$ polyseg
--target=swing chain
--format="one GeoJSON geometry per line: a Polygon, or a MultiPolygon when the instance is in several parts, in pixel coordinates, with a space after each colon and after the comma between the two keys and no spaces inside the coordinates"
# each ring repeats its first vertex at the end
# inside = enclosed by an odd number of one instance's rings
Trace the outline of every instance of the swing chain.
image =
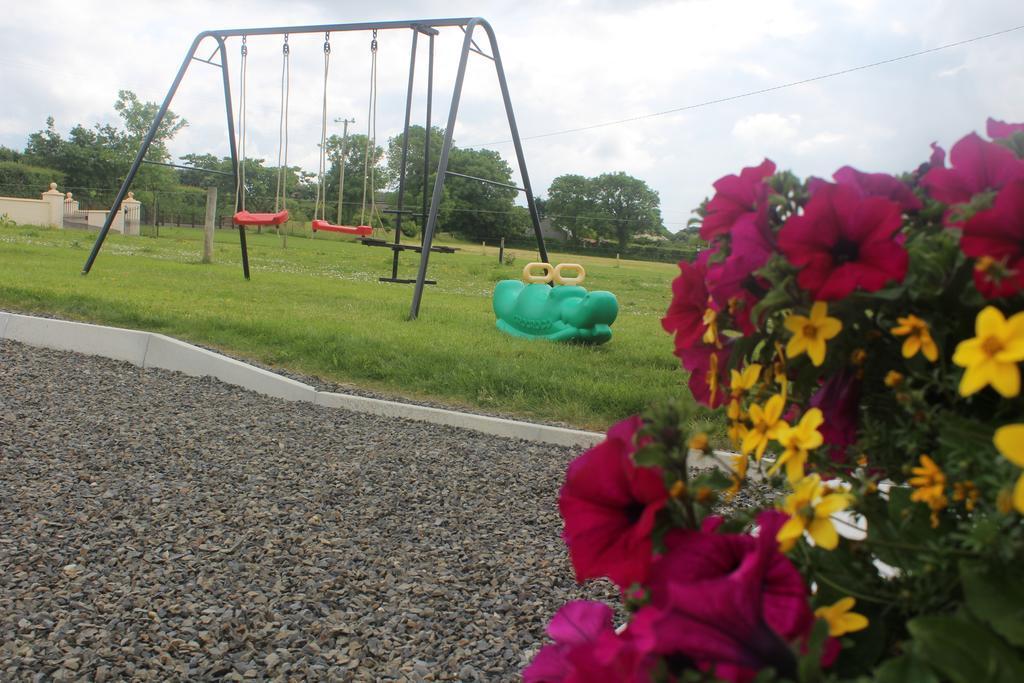
{"type": "Polygon", "coordinates": [[[282,50],[283,50],[283,54],[288,55],[290,52],[289,42],[288,44],[289,37],[288,34],[284,34],[284,40],[282,50]]]}
{"type": "Polygon", "coordinates": [[[331,52],[330,41],[329,43],[330,37],[330,33],[325,31],[325,40],[323,48],[325,54],[329,54],[331,52]]]}
{"type": "Polygon", "coordinates": [[[371,52],[376,52],[378,47],[377,36],[377,31],[375,28],[372,33],[371,52]]]}
{"type": "Polygon", "coordinates": [[[247,56],[248,51],[247,44],[247,36],[243,35],[242,38],[241,54],[243,57],[247,56]]]}

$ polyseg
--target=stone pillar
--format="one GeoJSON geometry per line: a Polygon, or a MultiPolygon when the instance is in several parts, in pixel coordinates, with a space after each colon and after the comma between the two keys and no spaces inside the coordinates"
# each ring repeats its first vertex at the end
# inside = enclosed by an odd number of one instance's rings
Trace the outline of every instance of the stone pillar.
{"type": "Polygon", "coordinates": [[[47,203],[49,209],[48,222],[50,227],[62,228],[64,216],[64,194],[58,191],[56,182],[51,182],[47,191],[41,194],[41,199],[47,203]]]}
{"type": "Polygon", "coordinates": [[[134,192],[129,192],[127,198],[122,202],[121,209],[121,213],[123,221],[122,228],[124,235],[140,235],[141,209],[141,203],[134,198],[134,192]]]}
{"type": "Polygon", "coordinates": [[[204,227],[204,237],[202,263],[212,263],[214,239],[216,210],[217,204],[217,186],[212,186],[207,189],[207,194],[204,227]]]}

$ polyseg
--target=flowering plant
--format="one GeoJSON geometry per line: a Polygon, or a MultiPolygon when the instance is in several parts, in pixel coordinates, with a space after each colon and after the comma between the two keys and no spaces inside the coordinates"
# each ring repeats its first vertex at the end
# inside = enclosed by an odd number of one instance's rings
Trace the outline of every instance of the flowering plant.
{"type": "Polygon", "coordinates": [[[621,591],[625,623],[615,629],[612,608],[586,600],[567,604],[550,621],[551,638],[524,672],[524,681],[1023,681],[1024,670],[1024,405],[1019,368],[1024,358],[1024,125],[988,120],[988,141],[972,132],[946,152],[933,144],[930,160],[900,177],[842,167],[830,181],[778,172],[771,160],[716,181],[716,194],[698,210],[706,250],[680,268],[663,326],[672,335],[694,399],[724,412],[734,452],[711,451],[705,434],[693,434],[687,403],[656,407],[613,426],[606,440],[571,462],[558,500],[576,579],[610,578],[621,591]],[[743,492],[757,479],[776,494],[753,505],[743,492]],[[696,459],[719,461],[720,468],[695,468],[696,459]]]}

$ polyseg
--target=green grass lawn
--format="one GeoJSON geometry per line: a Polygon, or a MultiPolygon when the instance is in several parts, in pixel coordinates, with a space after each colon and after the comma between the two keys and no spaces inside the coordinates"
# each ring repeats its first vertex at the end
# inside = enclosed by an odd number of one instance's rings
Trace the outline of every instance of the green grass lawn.
{"type": "MultiPolygon", "coordinates": [[[[612,341],[598,348],[516,340],[495,330],[490,295],[496,281],[519,277],[522,266],[536,256],[517,249],[515,265],[498,264],[496,248],[462,244],[456,255],[433,254],[427,276],[440,282],[425,291],[419,321],[407,321],[413,286],[377,282],[378,276],[390,274],[391,250],[363,246],[351,238],[329,235],[310,239],[294,235],[284,243],[275,233],[248,233],[252,280],[242,279],[237,232],[217,230],[214,265],[200,265],[202,230],[161,228],[159,238],[110,236],[89,276],[79,275],[96,233],[17,226],[0,228],[0,308],[18,312],[45,312],[71,319],[160,332],[274,366],[400,396],[434,400],[599,430],[661,398],[687,395],[683,374],[672,352],[672,340],[658,324],[670,300],[670,283],[677,270],[675,265],[551,254],[552,262],[581,262],[587,270],[587,288],[614,291],[621,305],[612,341]]],[[[402,254],[399,277],[414,277],[419,255],[402,254]]]]}

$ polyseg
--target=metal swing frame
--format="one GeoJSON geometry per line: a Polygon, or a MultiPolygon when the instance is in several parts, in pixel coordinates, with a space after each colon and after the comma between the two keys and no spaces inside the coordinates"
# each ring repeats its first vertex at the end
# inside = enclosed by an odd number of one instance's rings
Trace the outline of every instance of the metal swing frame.
{"type": "MultiPolygon", "coordinates": [[[[419,316],[426,276],[445,178],[449,175],[448,162],[470,52],[491,60],[494,64],[523,186],[515,188],[525,193],[541,261],[548,260],[536,206],[501,58],[493,28],[485,19],[478,17],[457,18],[234,29],[204,31],[197,35],[185,57],[159,109],[121,186],[82,270],[83,275],[89,273],[106,238],[119,207],[127,192],[191,63],[198,61],[221,69],[233,174],[237,182],[239,164],[226,45],[228,38],[249,36],[366,31],[413,30],[413,43],[407,96],[398,205],[396,234],[400,233],[400,221],[404,211],[405,169],[408,153],[410,113],[416,52],[416,38],[420,33],[430,36],[431,47],[439,28],[460,27],[464,34],[452,97],[429,208],[425,206],[426,220],[419,250],[421,255],[408,319],[415,320],[419,316]],[[197,57],[197,50],[206,38],[215,41],[217,46],[208,58],[197,57]],[[490,55],[480,49],[473,37],[477,28],[484,30],[489,42],[490,55]]],[[[250,276],[245,230],[239,227],[239,236],[244,277],[248,280],[250,276]]],[[[431,67],[427,93],[429,103],[433,88],[431,67]]],[[[429,110],[428,106],[427,145],[424,157],[429,155],[429,110]]],[[[484,182],[494,182],[481,178],[472,178],[484,182]]],[[[407,248],[413,245],[394,245],[407,248]]]]}

